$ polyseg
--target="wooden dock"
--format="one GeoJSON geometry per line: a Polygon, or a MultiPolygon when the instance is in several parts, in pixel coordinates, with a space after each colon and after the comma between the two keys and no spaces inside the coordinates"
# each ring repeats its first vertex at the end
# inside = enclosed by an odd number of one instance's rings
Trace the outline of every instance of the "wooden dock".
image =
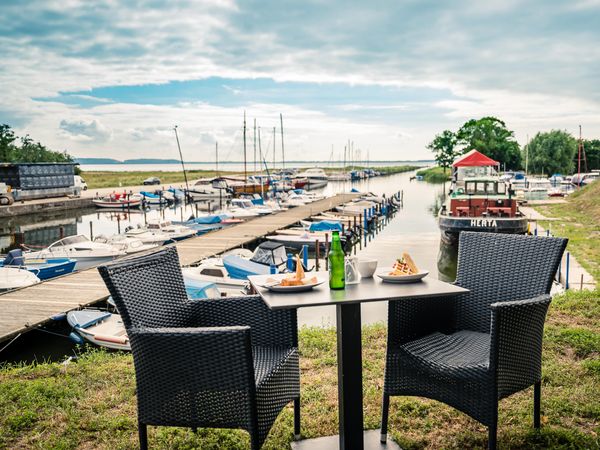
{"type": "MultiPolygon", "coordinates": [[[[33,286],[13,291],[0,295],[0,342],[15,338],[18,335],[47,322],[53,317],[71,310],[92,305],[106,298],[109,294],[96,268],[86,270],[46,281],[33,286]]],[[[292,225],[300,220],[333,208],[354,198],[357,194],[338,194],[338,195],[303,206],[250,220],[243,223],[176,243],[182,265],[191,265],[202,259],[219,254],[231,249],[248,244],[278,229],[292,225]]]]}

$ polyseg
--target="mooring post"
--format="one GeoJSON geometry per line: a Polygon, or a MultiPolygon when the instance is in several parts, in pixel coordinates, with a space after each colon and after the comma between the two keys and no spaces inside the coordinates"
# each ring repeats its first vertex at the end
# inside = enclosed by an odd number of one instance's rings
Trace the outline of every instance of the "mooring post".
{"type": "Polygon", "coordinates": [[[315,242],[315,270],[318,271],[319,271],[319,263],[320,253],[319,242],[318,238],[315,242]]]}
{"type": "Polygon", "coordinates": [[[584,275],[585,274],[581,273],[580,282],[580,291],[584,290],[583,289],[583,283],[584,275]]]}
{"type": "MultiPolygon", "coordinates": [[[[118,234],[121,234],[120,219],[120,215],[117,215],[117,220],[118,234]]],[[[90,222],[90,234],[92,234],[92,232],[91,228],[92,222],[90,222]]]]}
{"type": "MultiPolygon", "coordinates": [[[[59,228],[59,236],[61,240],[64,236],[64,228],[65,227],[61,226],[59,228]]],[[[91,225],[91,222],[90,223],[91,225]]]]}

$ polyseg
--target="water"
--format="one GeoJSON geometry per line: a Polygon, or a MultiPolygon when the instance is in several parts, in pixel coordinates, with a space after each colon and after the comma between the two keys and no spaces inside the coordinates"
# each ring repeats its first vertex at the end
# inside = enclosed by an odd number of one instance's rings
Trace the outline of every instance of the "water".
{"type": "MultiPolygon", "coordinates": [[[[403,252],[409,252],[419,267],[430,272],[430,276],[446,280],[453,280],[456,269],[456,250],[442,246],[435,216],[445,194],[445,186],[441,184],[431,184],[410,180],[413,172],[353,182],[331,182],[320,191],[328,195],[348,191],[353,187],[363,192],[370,191],[379,195],[383,194],[390,195],[400,191],[404,191],[404,206],[380,233],[372,237],[362,250],[357,250],[358,255],[377,259],[380,267],[390,267],[403,252]]],[[[174,220],[184,220],[196,211],[193,205],[187,205],[163,209],[129,212],[111,212],[99,209],[74,210],[16,217],[0,220],[0,252],[5,252],[23,242],[33,247],[46,246],[60,238],[61,233],[66,236],[79,233],[90,236],[90,222],[95,236],[101,234],[110,235],[122,231],[128,226],[136,226],[152,219],[163,218],[174,220]]],[[[38,361],[46,359],[61,360],[67,355],[72,355],[77,349],[67,338],[36,331],[14,343],[11,353],[1,352],[0,359],[38,361]]],[[[301,308],[298,315],[300,325],[317,326],[335,324],[335,308],[330,307],[301,308]]],[[[384,322],[387,318],[387,304],[383,302],[362,304],[362,323],[384,322]]],[[[68,335],[68,328],[56,323],[50,330],[62,335],[68,335]]]]}
{"type": "MultiPolygon", "coordinates": [[[[181,167],[180,163],[163,163],[159,164],[81,164],[80,166],[83,171],[115,171],[119,172],[128,171],[136,172],[155,171],[180,171],[181,167]]],[[[370,162],[362,161],[356,163],[356,165],[373,167],[374,168],[388,166],[398,166],[402,165],[423,166],[431,165],[433,161],[384,161],[370,162]]],[[[294,162],[286,163],[286,169],[291,167],[299,169],[308,168],[318,166],[325,169],[342,167],[343,163],[336,161],[330,163],[326,162],[308,161],[304,162],[294,162]]],[[[186,170],[214,170],[216,167],[215,162],[185,162],[186,170]]],[[[225,162],[219,162],[219,170],[224,171],[230,171],[243,172],[244,168],[243,162],[225,162]]],[[[257,163],[256,168],[253,162],[248,162],[246,167],[248,172],[261,171],[261,165],[257,163]]],[[[274,171],[282,168],[281,163],[276,162],[274,171]]],[[[274,170],[271,166],[269,161],[269,170],[274,170]]],[[[346,167],[351,168],[347,162],[346,167]]]]}

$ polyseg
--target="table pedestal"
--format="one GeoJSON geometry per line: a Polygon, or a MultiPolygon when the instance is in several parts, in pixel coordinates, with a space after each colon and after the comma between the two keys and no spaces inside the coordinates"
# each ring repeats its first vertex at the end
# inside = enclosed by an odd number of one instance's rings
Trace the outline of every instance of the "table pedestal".
{"type": "MultiPolygon", "coordinates": [[[[291,450],[331,450],[340,449],[339,445],[340,437],[337,435],[331,436],[295,441],[291,443],[291,450]]],[[[380,443],[380,430],[370,430],[364,432],[363,436],[364,450],[401,450],[400,446],[394,442],[388,437],[387,444],[380,443]]]]}

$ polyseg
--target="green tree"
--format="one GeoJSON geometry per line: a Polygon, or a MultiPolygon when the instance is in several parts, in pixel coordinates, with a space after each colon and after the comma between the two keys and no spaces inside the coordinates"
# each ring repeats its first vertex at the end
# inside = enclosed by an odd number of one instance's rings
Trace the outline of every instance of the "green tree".
{"type": "Polygon", "coordinates": [[[472,119],[468,121],[460,128],[456,134],[458,146],[462,146],[461,153],[465,153],[471,150],[475,149],[489,157],[501,163],[501,167],[511,170],[521,169],[522,165],[521,153],[520,148],[514,137],[514,132],[506,128],[506,124],[498,118],[492,117],[484,117],[480,119],[472,119]]]}
{"type": "Polygon", "coordinates": [[[17,138],[12,130],[8,125],[4,124],[0,124],[0,162],[9,162],[13,160],[14,155],[15,151],[15,147],[14,142],[17,138]]]}
{"type": "MultiPolygon", "coordinates": [[[[587,163],[587,170],[600,170],[600,139],[594,139],[592,140],[583,140],[583,146],[587,163]]],[[[582,171],[585,167],[582,161],[582,171]]],[[[577,153],[574,157],[577,158],[577,153]]]]}
{"type": "Polygon", "coordinates": [[[72,162],[73,158],[65,151],[62,152],[50,150],[39,142],[35,142],[29,135],[19,138],[14,133],[10,126],[5,124],[0,124],[0,162],[72,162]]]}
{"type": "Polygon", "coordinates": [[[435,136],[432,142],[427,145],[427,148],[433,152],[435,156],[435,160],[440,167],[444,168],[445,173],[446,169],[451,166],[457,154],[455,149],[456,145],[456,137],[454,133],[449,130],[444,130],[443,132],[435,136]]]}
{"type": "Polygon", "coordinates": [[[573,172],[574,168],[574,160],[577,150],[577,141],[572,135],[565,131],[559,130],[552,130],[549,132],[538,132],[529,143],[525,146],[524,151],[528,159],[528,171],[530,172],[551,175],[555,173],[559,173],[568,174],[573,172]]]}

